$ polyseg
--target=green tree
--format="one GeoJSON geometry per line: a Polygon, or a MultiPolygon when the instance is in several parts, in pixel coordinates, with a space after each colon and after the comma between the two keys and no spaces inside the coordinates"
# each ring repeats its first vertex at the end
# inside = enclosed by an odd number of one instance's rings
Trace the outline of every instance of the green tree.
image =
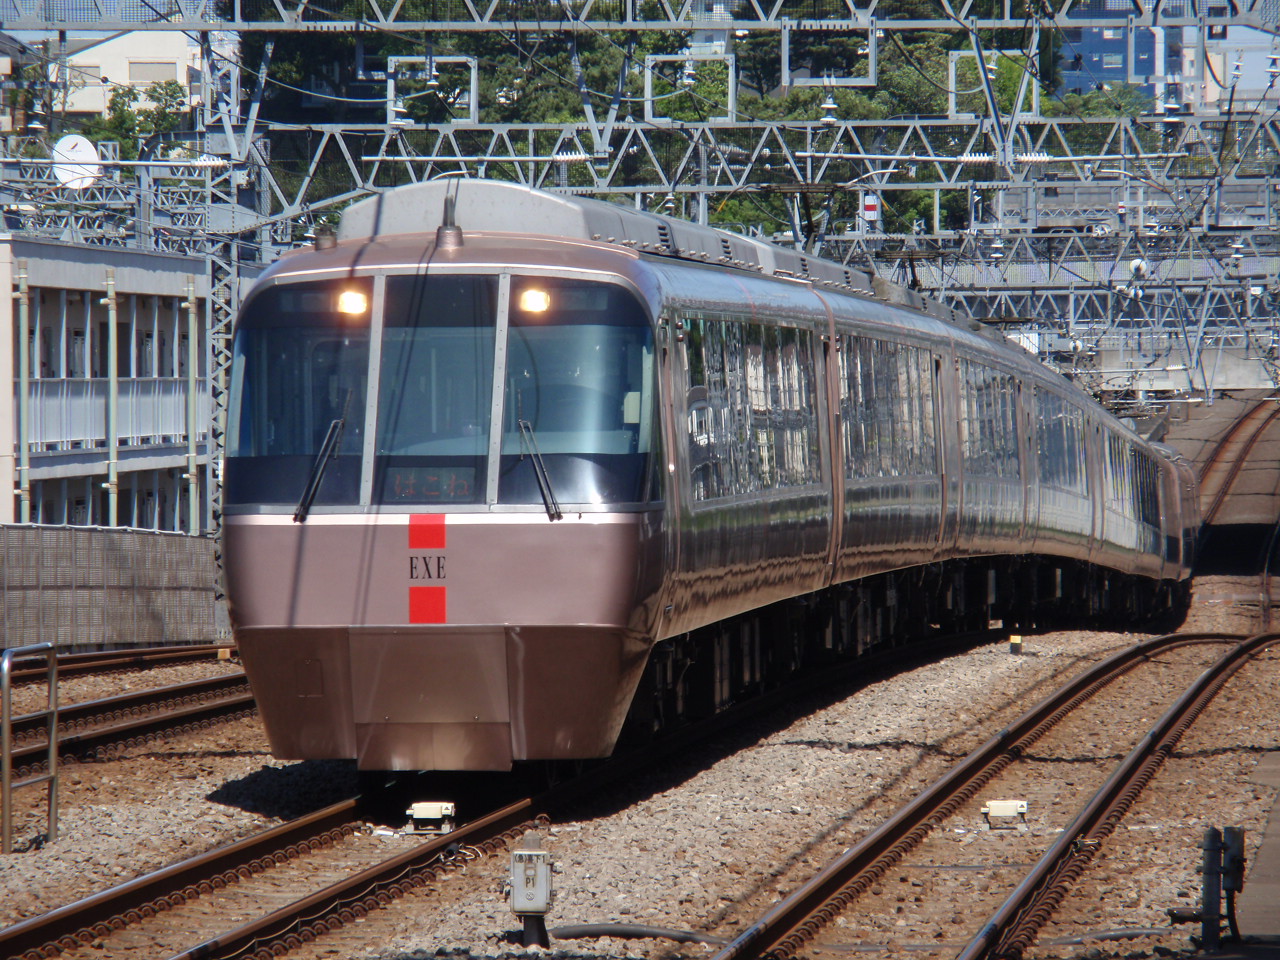
{"type": "Polygon", "coordinates": [[[141,154],[149,151],[166,136],[185,128],[188,124],[185,108],[186,93],[177,81],[165,81],[152,84],[142,91],[130,86],[118,87],[112,92],[106,113],[87,121],[84,131],[85,136],[96,142],[113,140],[119,143],[121,158],[128,160],[138,159],[141,154]],[[150,106],[139,107],[144,102],[150,106]]]}
{"type": "Polygon", "coordinates": [[[187,126],[186,92],[181,84],[174,79],[151,84],[144,92],[144,99],[153,106],[138,111],[139,123],[142,131],[148,135],[173,133],[187,126]]]}
{"type": "Polygon", "coordinates": [[[1064,94],[1042,103],[1042,112],[1048,116],[1073,116],[1085,118],[1139,117],[1151,108],[1152,98],[1144,93],[1140,87],[1128,84],[1119,84],[1098,90],[1092,90],[1084,94],[1064,94]]]}

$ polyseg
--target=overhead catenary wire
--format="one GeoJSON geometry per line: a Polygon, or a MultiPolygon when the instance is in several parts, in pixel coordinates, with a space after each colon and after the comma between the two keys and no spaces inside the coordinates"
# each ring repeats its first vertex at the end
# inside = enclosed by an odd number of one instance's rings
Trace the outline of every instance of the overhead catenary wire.
{"type": "MultiPolygon", "coordinates": [[[[513,23],[513,32],[500,34],[530,63],[567,88],[576,87],[576,82],[563,75],[540,57],[536,44],[530,49],[521,36],[519,25],[513,23]]],[[[561,19],[553,22],[536,22],[536,29],[563,30],[587,29],[604,42],[622,50],[609,33],[581,20],[572,7],[561,7],[561,19]]],[[[349,97],[315,91],[310,91],[270,76],[269,71],[249,70],[250,74],[261,78],[267,84],[322,99],[364,105],[385,103],[385,98],[349,97]]],[[[689,97],[696,111],[705,123],[707,105],[722,110],[725,103],[705,95],[702,90],[687,89],[658,94],[662,98],[689,97]]],[[[890,32],[889,36],[912,68],[938,87],[937,82],[930,77],[900,41],[896,33],[890,32]]],[[[1013,57],[1021,69],[1037,77],[1029,52],[1025,58],[1013,57]]],[[[723,159],[723,145],[711,138],[707,146],[723,159]]],[[[587,87],[587,93],[594,98],[605,99],[612,95],[587,87]]],[[[423,50],[431,49],[428,43],[411,38],[410,43],[423,50]]],[[[333,17],[339,16],[334,10],[321,7],[311,8],[333,17]]],[[[1023,21],[1024,42],[1032,15],[1028,14],[1023,21]]],[[[388,31],[374,22],[360,21],[371,29],[388,31]]],[[[622,94],[625,102],[638,102],[645,98],[622,94]]],[[[762,122],[747,111],[743,118],[748,122],[762,122]]],[[[953,15],[953,19],[962,29],[973,29],[953,15]]],[[[405,97],[414,98],[429,95],[425,93],[410,92],[405,97]]],[[[650,126],[665,130],[671,129],[667,124],[650,126]]],[[[233,58],[234,62],[248,70],[241,59],[233,58]]],[[[1006,51],[997,51],[998,56],[1011,57],[1006,51]]],[[[1054,23],[1053,28],[1062,33],[1062,25],[1054,23]]],[[[482,57],[481,62],[491,64],[496,62],[482,57]]],[[[1235,164],[1236,169],[1243,158],[1238,158],[1235,164]]],[[[783,120],[782,125],[785,130],[789,126],[783,120]]]]}

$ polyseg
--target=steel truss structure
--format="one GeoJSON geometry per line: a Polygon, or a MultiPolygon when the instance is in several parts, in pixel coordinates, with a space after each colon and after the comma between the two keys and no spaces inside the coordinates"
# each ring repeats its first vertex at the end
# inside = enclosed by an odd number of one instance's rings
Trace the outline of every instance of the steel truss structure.
{"type": "MultiPolygon", "coordinates": [[[[321,4],[302,0],[152,0],[144,5],[123,0],[73,0],[51,7],[49,0],[3,0],[0,11],[5,30],[91,29],[115,32],[140,29],[189,31],[279,31],[283,29],[336,32],[376,29],[410,33],[473,30],[510,30],[516,23],[550,30],[576,24],[597,31],[687,31],[713,25],[729,31],[794,28],[819,30],[864,28],[873,23],[914,31],[952,29],[965,22],[979,29],[1021,29],[1028,23],[1028,7],[1010,0],[992,4],[938,0],[938,16],[905,19],[885,13],[878,0],[860,4],[847,0],[745,0],[734,5],[662,0],[352,0],[321,4]]],[[[1205,26],[1242,25],[1272,31],[1280,15],[1274,0],[1239,0],[1230,4],[1164,4],[1147,0],[1131,0],[1123,15],[1075,0],[1036,4],[1035,19],[1064,26],[1205,26]]]]}
{"type": "MultiPolygon", "coordinates": [[[[0,194],[10,226],[77,240],[197,253],[209,263],[216,337],[225,336],[242,276],[307,234],[315,222],[369,191],[444,175],[497,177],[704,219],[731,197],[759,206],[760,220],[740,225],[944,297],[978,319],[1015,329],[1024,342],[1101,392],[1124,398],[1148,390],[1182,393],[1228,388],[1222,368],[1206,361],[1229,342],[1275,382],[1280,229],[1273,211],[1280,184],[1280,93],[1274,80],[1249,104],[1206,99],[1212,65],[1202,39],[1182,77],[1131,76],[1132,82],[1179,82],[1202,91],[1176,107],[1159,100],[1145,116],[1057,116],[1035,93],[1040,33],[1090,27],[1119,30],[1190,27],[1202,38],[1240,25],[1277,33],[1280,1],[1256,0],[1225,5],[1135,0],[1122,12],[1101,3],[936,3],[936,17],[901,19],[873,0],[745,0],[733,6],[692,0],[350,0],[321,7],[279,0],[137,3],[132,0],[0,0],[3,30],[183,30],[201,36],[206,65],[199,127],[185,143],[191,163],[158,168],[108,164],[106,177],[83,191],[61,189],[30,141],[7,140],[0,194]],[[397,67],[372,77],[388,86],[386,123],[291,124],[262,120],[260,108],[271,45],[255,78],[215,39],[229,32],[383,32],[410,36],[517,31],[621,37],[638,30],[719,36],[710,53],[648,58],[643,112],[623,102],[624,76],[611,100],[582,91],[582,117],[568,124],[489,122],[474,79],[465,114],[448,123],[416,124],[396,111],[397,67]],[[778,36],[784,84],[818,86],[826,96],[809,119],[773,121],[741,116],[730,96],[711,119],[689,123],[661,115],[648,82],[652,72],[694,70],[710,59],[734,76],[733,38],[762,34],[778,36]],[[861,121],[841,117],[834,90],[875,84],[877,57],[898,35],[938,30],[962,36],[968,48],[952,54],[947,114],[861,121]],[[798,34],[862,37],[867,58],[851,76],[813,77],[789,70],[790,43],[798,34]],[[1002,110],[992,80],[999,60],[1017,63],[1023,74],[1012,110],[1002,110]],[[1026,32],[1026,50],[991,50],[982,40],[997,29],[1026,32]],[[966,98],[954,89],[966,59],[979,82],[966,98]],[[1120,377],[1106,372],[1118,353],[1125,358],[1120,377]],[[923,208],[933,214],[906,220],[899,210],[923,208]]],[[[214,344],[219,377],[229,358],[222,338],[214,344]]]]}

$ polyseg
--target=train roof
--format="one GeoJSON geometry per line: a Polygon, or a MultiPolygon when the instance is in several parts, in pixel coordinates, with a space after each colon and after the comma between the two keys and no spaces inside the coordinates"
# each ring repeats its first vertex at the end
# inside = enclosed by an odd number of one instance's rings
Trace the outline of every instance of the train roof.
{"type": "MultiPolygon", "coordinates": [[[[997,330],[918,294],[831,261],[809,256],[753,238],[579,196],[555,194],[505,182],[456,178],[398,187],[357,202],[345,210],[335,238],[348,251],[344,269],[418,263],[426,249],[441,246],[447,196],[455,199],[454,221],[463,234],[463,247],[454,246],[454,255],[472,252],[491,257],[490,245],[511,237],[523,242],[502,249],[519,261],[526,242],[534,251],[543,239],[587,247],[608,258],[609,247],[627,252],[634,261],[646,255],[713,267],[742,270],[754,275],[792,278],[884,303],[887,312],[875,311],[877,322],[925,329],[942,321],[933,331],[970,346],[1003,347],[1005,360],[1044,384],[1093,401],[1079,386],[1053,372],[997,330]],[[476,234],[474,247],[464,242],[468,233],[476,234]],[[894,308],[914,310],[914,319],[894,308]]],[[[318,242],[314,250],[297,252],[277,264],[289,273],[334,271],[335,262],[318,242]]],[[[1117,427],[1141,440],[1134,430],[1107,414],[1117,427]]],[[[271,279],[275,266],[262,279],[271,279]]]]}
{"type": "Polygon", "coordinates": [[[953,323],[961,319],[950,307],[856,269],[757,239],[604,201],[567,194],[555,194],[514,183],[479,179],[449,178],[400,187],[359,201],[344,211],[338,230],[339,241],[429,232],[445,222],[445,198],[454,198],[456,223],[464,232],[511,233],[566,237],[616,245],[643,253],[743,270],[771,276],[795,278],[913,308],[953,323]]]}

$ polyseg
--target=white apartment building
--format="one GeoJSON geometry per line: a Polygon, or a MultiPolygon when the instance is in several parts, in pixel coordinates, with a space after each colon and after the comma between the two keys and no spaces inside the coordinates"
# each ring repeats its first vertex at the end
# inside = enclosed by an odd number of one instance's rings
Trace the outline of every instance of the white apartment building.
{"type": "Polygon", "coordinates": [[[207,329],[208,284],[204,262],[189,257],[0,235],[0,366],[0,447],[0,488],[11,493],[0,497],[0,522],[113,526],[193,533],[210,529],[210,340],[207,329]]]}
{"type": "Polygon", "coordinates": [[[65,106],[60,102],[55,105],[56,110],[72,115],[102,114],[106,112],[113,91],[122,86],[131,86],[143,90],[155,82],[176,81],[186,89],[188,105],[199,95],[201,61],[199,44],[179,31],[135,31],[102,38],[68,41],[65,74],[57,78],[66,80],[65,106]]]}

